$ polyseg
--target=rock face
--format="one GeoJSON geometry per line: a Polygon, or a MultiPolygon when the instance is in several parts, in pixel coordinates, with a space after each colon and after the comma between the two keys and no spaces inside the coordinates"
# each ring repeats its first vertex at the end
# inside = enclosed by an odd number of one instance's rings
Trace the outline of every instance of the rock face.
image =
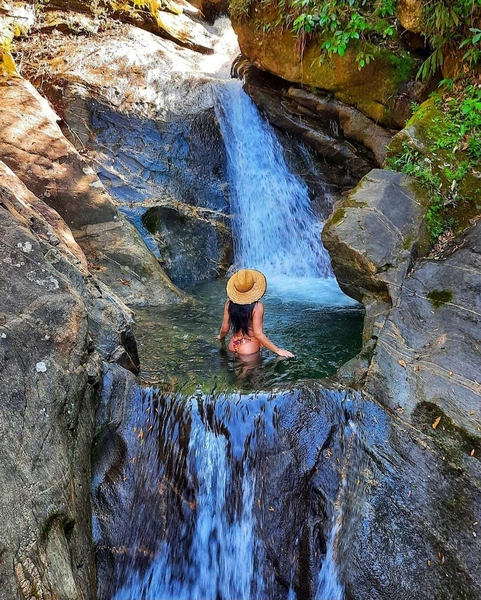
{"type": "Polygon", "coordinates": [[[427,248],[428,239],[424,224],[425,210],[427,199],[420,186],[405,175],[383,170],[374,170],[361,181],[350,196],[336,205],[323,230],[322,237],[325,246],[331,254],[333,268],[340,285],[347,294],[364,303],[367,310],[364,333],[364,343],[378,335],[388,311],[398,298],[402,284],[410,269],[415,255],[427,248]]]}
{"type": "Polygon", "coordinates": [[[381,53],[368,65],[359,70],[356,60],[358,49],[352,46],[348,48],[344,56],[333,55],[327,60],[320,62],[318,45],[314,43],[307,46],[301,54],[298,48],[298,41],[289,28],[275,27],[263,27],[267,23],[272,23],[276,21],[277,14],[276,9],[265,9],[260,2],[251,3],[250,18],[234,22],[234,26],[242,53],[258,68],[276,75],[288,81],[306,86],[330,91],[336,99],[356,107],[368,117],[381,124],[390,127],[402,127],[406,119],[406,108],[422,90],[422,86],[406,86],[408,81],[415,76],[415,62],[406,56],[402,58],[387,50],[381,53]]]}
{"type": "MultiPolygon", "coordinates": [[[[213,216],[216,211],[228,213],[229,205],[225,150],[213,108],[214,98],[213,84],[208,74],[210,68],[219,69],[218,61],[211,68],[198,53],[186,49],[182,51],[171,42],[130,26],[122,25],[121,40],[117,29],[107,30],[89,38],[88,44],[78,44],[78,37],[67,33],[56,36],[44,58],[42,78],[44,89],[68,126],[68,130],[79,148],[98,164],[98,175],[121,210],[139,230],[158,260],[151,256],[143,262],[146,266],[152,261],[166,265],[171,264],[172,256],[163,256],[155,241],[143,225],[142,217],[148,208],[185,204],[187,212],[194,214],[198,206],[213,216]],[[134,53],[137,57],[136,68],[132,71],[131,58],[134,53]]],[[[217,264],[220,274],[226,269],[224,243],[217,264]]],[[[176,271],[176,281],[186,283],[192,276],[184,277],[176,271]]],[[[207,234],[213,239],[218,239],[218,232],[212,227],[207,234]]],[[[158,303],[173,300],[159,294],[158,303]]],[[[33,42],[33,36],[24,46],[25,53],[33,42]]],[[[187,258],[179,255],[175,260],[186,263],[187,258]]],[[[118,278],[130,283],[129,277],[123,275],[118,278]]],[[[117,261],[124,265],[128,258],[117,261]]],[[[182,244],[175,249],[183,251],[182,244]]],[[[95,233],[93,227],[87,233],[95,233]]]]}
{"type": "Polygon", "coordinates": [[[413,415],[423,407],[433,405],[437,407],[437,416],[443,415],[439,426],[451,428],[453,423],[475,438],[481,438],[481,415],[479,410],[481,398],[481,383],[479,375],[481,356],[481,222],[469,230],[456,251],[440,260],[424,260],[416,264],[409,277],[404,281],[398,297],[380,334],[366,381],[366,389],[391,409],[401,409],[407,419],[413,419],[413,415]]]}
{"type": "Polygon", "coordinates": [[[99,283],[88,275],[87,260],[58,213],[32,194],[8,167],[0,162],[0,282],[2,292],[0,299],[0,429],[2,444],[0,512],[1,518],[0,575],[2,599],[38,598],[95,599],[95,573],[91,539],[90,464],[98,384],[100,380],[102,359],[113,360],[121,347],[132,369],[138,368],[138,358],[130,327],[128,309],[99,283]],[[100,347],[95,352],[91,333],[100,347]]]}
{"type": "Polygon", "coordinates": [[[232,263],[233,258],[232,237],[230,226],[226,223],[224,215],[211,211],[193,210],[184,205],[180,205],[176,207],[158,206],[147,210],[143,218],[144,225],[156,238],[162,258],[164,269],[174,283],[182,287],[196,282],[210,280],[225,274],[232,263]]]}
{"type": "Polygon", "coordinates": [[[473,441],[466,438],[455,428],[439,426],[434,430],[431,425],[441,413],[436,406],[419,406],[410,423],[406,425],[400,412],[391,414],[378,404],[366,398],[359,398],[348,410],[355,411],[354,420],[358,437],[354,442],[348,467],[338,550],[339,562],[345,566],[341,574],[346,598],[365,600],[400,600],[407,596],[413,600],[462,599],[476,600],[481,594],[480,570],[481,546],[478,528],[481,499],[479,485],[481,473],[478,451],[479,445],[469,446],[473,441]],[[475,456],[469,456],[474,448],[475,456]]]}
{"type": "Polygon", "coordinates": [[[29,83],[19,78],[0,82],[0,153],[4,161],[19,177],[31,192],[44,201],[61,215],[84,251],[91,266],[98,274],[99,278],[128,304],[170,302],[178,300],[181,294],[169,281],[134,229],[120,214],[93,170],[79,155],[64,137],[57,124],[57,118],[48,104],[29,83]],[[19,98],[22,102],[22,120],[17,114],[19,98]]]}
{"type": "Polygon", "coordinates": [[[458,427],[465,431],[465,435],[480,437],[481,420],[478,408],[481,398],[481,389],[477,377],[480,354],[480,295],[481,267],[479,249],[481,228],[479,223],[440,258],[416,260],[417,255],[426,255],[427,240],[423,223],[426,200],[416,185],[406,176],[385,171],[372,171],[344,202],[340,203],[324,228],[323,241],[331,253],[333,267],[340,284],[346,292],[363,302],[366,307],[364,338],[366,350],[375,348],[366,376],[365,389],[391,410],[398,410],[408,422],[413,422],[416,413],[434,405],[445,427],[458,427]]]}

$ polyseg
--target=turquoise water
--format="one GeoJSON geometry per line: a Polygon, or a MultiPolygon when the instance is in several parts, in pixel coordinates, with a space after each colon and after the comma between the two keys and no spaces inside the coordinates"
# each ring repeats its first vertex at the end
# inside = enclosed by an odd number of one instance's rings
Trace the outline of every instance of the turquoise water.
{"type": "Polygon", "coordinates": [[[140,379],[147,385],[164,385],[182,388],[189,392],[197,389],[208,392],[215,388],[219,391],[245,391],[270,389],[278,385],[303,379],[318,379],[334,373],[338,367],[358,353],[361,347],[361,337],[364,312],[360,306],[343,295],[332,280],[305,280],[306,289],[302,290],[302,283],[294,281],[292,291],[285,298],[272,284],[263,299],[265,307],[264,331],[277,345],[295,352],[296,359],[281,359],[265,349],[251,362],[244,362],[227,350],[226,345],[215,339],[220,327],[225,300],[225,281],[215,281],[197,286],[189,291],[193,299],[192,303],[165,307],[137,309],[135,331],[141,363],[140,379]]]}

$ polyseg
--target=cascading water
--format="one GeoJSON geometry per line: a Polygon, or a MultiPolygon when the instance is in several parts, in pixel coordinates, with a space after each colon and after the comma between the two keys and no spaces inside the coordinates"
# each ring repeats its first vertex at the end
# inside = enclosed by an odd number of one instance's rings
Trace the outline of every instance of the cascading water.
{"type": "MultiPolygon", "coordinates": [[[[342,513],[341,509],[342,489],[339,466],[345,462],[344,443],[348,428],[344,408],[335,393],[305,390],[250,396],[235,394],[213,399],[199,393],[192,397],[162,396],[150,387],[130,400],[129,413],[117,435],[125,442],[125,455],[118,479],[113,468],[93,486],[98,519],[95,530],[100,553],[105,550],[105,560],[100,560],[100,600],[263,600],[291,599],[342,600],[344,594],[335,563],[342,513]]],[[[215,108],[227,152],[235,244],[235,266],[256,268],[266,273],[271,291],[277,284],[290,299],[325,305],[347,305],[352,303],[338,288],[320,238],[322,225],[312,212],[306,186],[289,172],[278,140],[238,82],[221,78],[211,83],[216,95],[215,108]]],[[[206,314],[201,315],[205,338],[206,314]]]]}
{"type": "MultiPolygon", "coordinates": [[[[318,600],[342,600],[344,596],[334,560],[341,519],[340,504],[346,480],[346,465],[353,439],[352,426],[344,422],[344,399],[332,392],[303,393],[303,404],[297,392],[270,395],[209,397],[198,395],[188,399],[160,394],[149,387],[138,397],[129,421],[123,425],[127,448],[115,507],[110,514],[104,512],[98,530],[107,529],[114,558],[112,571],[99,596],[103,600],[269,600],[307,598],[318,600]],[[315,491],[321,485],[335,492],[336,499],[319,510],[320,501],[315,491]],[[320,451],[328,442],[330,448],[326,460],[320,451]],[[325,526],[327,530],[324,543],[319,529],[325,526]],[[311,555],[309,565],[305,560],[306,553],[311,555]],[[335,522],[329,535],[329,521],[335,522]],[[292,446],[293,429],[297,444],[292,446]],[[312,532],[306,537],[306,525],[312,532]],[[323,512],[328,518],[323,526],[323,512]]],[[[97,487],[94,495],[102,513],[113,482],[107,477],[97,487]]]]}
{"type": "MultiPolygon", "coordinates": [[[[130,489],[134,503],[136,494],[145,495],[145,482],[154,483],[153,496],[165,495],[163,499],[172,513],[162,528],[156,531],[157,522],[143,510],[138,514],[131,514],[131,518],[140,517],[130,543],[132,548],[149,548],[148,554],[155,557],[144,571],[136,569],[133,560],[126,572],[120,571],[121,587],[115,593],[114,600],[155,600],[232,599],[245,600],[263,597],[263,582],[261,573],[255,570],[263,559],[261,546],[255,534],[254,497],[256,474],[249,466],[249,456],[235,457],[231,442],[224,432],[212,430],[202,414],[198,400],[171,399],[172,404],[157,408],[158,418],[152,419],[154,425],[145,436],[145,443],[139,448],[131,475],[134,482],[130,489]],[[184,470],[179,478],[180,468],[173,476],[168,469],[177,459],[184,470]],[[143,533],[146,529],[154,533],[147,542],[143,533]],[[182,438],[186,431],[181,431],[187,422],[188,439],[182,438]],[[159,437],[160,419],[166,419],[159,437]],[[234,472],[241,474],[234,480],[234,472]],[[183,496],[182,501],[179,507],[179,497],[183,496]],[[167,414],[174,407],[173,414],[167,414]]],[[[151,389],[146,391],[150,406],[154,412],[151,389]]],[[[143,506],[148,505],[148,498],[144,498],[143,506]]]]}
{"type": "Polygon", "coordinates": [[[243,90],[241,81],[232,81],[219,84],[217,90],[216,113],[220,124],[228,156],[229,174],[231,189],[231,206],[235,239],[235,259],[238,266],[256,268],[270,275],[286,275],[294,277],[332,277],[329,257],[320,240],[321,228],[310,207],[307,187],[290,172],[285,161],[282,148],[268,123],[262,118],[254,104],[243,90]]]}

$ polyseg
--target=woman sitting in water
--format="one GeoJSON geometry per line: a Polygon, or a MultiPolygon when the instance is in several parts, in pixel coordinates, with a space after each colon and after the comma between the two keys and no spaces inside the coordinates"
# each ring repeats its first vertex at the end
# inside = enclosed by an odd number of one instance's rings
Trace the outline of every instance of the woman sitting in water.
{"type": "Polygon", "coordinates": [[[233,333],[228,349],[240,355],[251,355],[259,352],[260,347],[265,347],[280,356],[288,358],[294,357],[294,354],[287,350],[278,347],[263,333],[264,306],[259,300],[264,295],[267,285],[266,278],[260,271],[243,269],[235,273],[229,280],[227,284],[227,295],[229,299],[225,304],[223,320],[218,338],[222,340],[226,337],[231,328],[233,333]]]}

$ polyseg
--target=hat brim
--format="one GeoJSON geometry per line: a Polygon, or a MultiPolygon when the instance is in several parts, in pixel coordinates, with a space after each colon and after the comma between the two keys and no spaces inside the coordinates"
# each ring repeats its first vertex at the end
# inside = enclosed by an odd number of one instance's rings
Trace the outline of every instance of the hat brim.
{"type": "Polygon", "coordinates": [[[254,284],[251,289],[246,292],[240,292],[235,288],[234,281],[235,274],[228,280],[226,288],[228,298],[234,303],[243,305],[250,304],[257,301],[265,294],[267,287],[266,277],[260,271],[249,269],[250,274],[251,273],[254,280],[254,284]]]}

